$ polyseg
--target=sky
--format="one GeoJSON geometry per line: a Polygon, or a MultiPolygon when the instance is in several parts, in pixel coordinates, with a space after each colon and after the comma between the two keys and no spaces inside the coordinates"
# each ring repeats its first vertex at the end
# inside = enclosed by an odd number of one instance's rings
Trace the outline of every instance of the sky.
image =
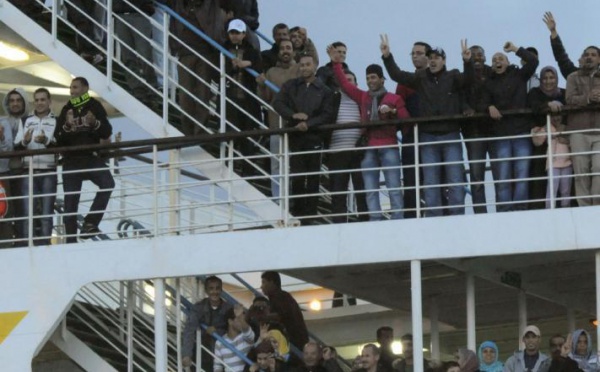
{"type": "MultiPolygon", "coordinates": [[[[329,61],[325,49],[330,42],[341,40],[348,46],[347,64],[357,75],[360,87],[365,88],[364,70],[370,63],[381,63],[379,48],[379,34],[388,33],[392,52],[401,69],[414,70],[408,54],[414,41],[424,41],[433,46],[440,46],[446,51],[448,68],[462,68],[460,40],[466,38],[469,45],[479,44],[485,49],[488,63],[495,52],[500,51],[506,41],[511,41],[518,46],[535,46],[540,54],[540,68],[549,65],[556,66],[551,50],[548,30],[542,19],[545,11],[551,11],[557,22],[557,30],[572,60],[576,60],[586,46],[600,44],[597,35],[598,19],[596,11],[598,0],[580,0],[569,2],[562,0],[506,0],[500,1],[478,0],[433,0],[427,1],[380,0],[259,0],[260,24],[259,31],[271,37],[271,28],[280,21],[291,27],[300,26],[307,28],[309,36],[317,46],[321,65],[329,61]]],[[[518,63],[520,59],[511,53],[508,59],[513,63],[518,63]]],[[[564,88],[565,80],[561,78],[559,84],[564,88]]],[[[396,85],[387,83],[388,90],[396,85]]]]}

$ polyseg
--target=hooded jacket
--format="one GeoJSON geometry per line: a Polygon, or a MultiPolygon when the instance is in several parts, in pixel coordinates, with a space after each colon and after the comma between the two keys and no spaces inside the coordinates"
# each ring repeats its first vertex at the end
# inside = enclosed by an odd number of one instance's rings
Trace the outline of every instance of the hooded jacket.
{"type": "Polygon", "coordinates": [[[503,372],[503,364],[498,359],[499,354],[499,350],[495,342],[491,341],[485,341],[479,346],[477,355],[479,360],[479,370],[482,372],[503,372]],[[489,364],[485,363],[483,357],[483,350],[486,348],[492,348],[495,352],[495,358],[493,362],[489,364]]]}
{"type": "Polygon", "coordinates": [[[579,368],[585,372],[594,372],[598,371],[598,356],[593,355],[591,338],[590,334],[586,331],[582,329],[578,329],[573,332],[572,336],[572,340],[571,351],[568,357],[574,360],[578,363],[579,368]],[[575,354],[577,347],[578,340],[581,335],[585,335],[587,339],[587,349],[585,355],[575,354]]]}
{"type": "MultiPolygon", "coordinates": [[[[0,118],[0,123],[5,127],[11,127],[11,143],[10,150],[13,150],[12,142],[16,136],[18,131],[19,125],[21,122],[22,118],[26,117],[30,111],[29,98],[25,91],[22,88],[18,87],[8,92],[3,101],[3,107],[4,111],[8,116],[0,118]],[[24,104],[24,109],[20,116],[10,116],[9,111],[9,106],[8,104],[9,96],[14,92],[18,93],[23,98],[24,104]]],[[[23,162],[21,158],[11,158],[8,162],[8,166],[10,170],[18,170],[23,168],[23,162]]]]}
{"type": "MultiPolygon", "coordinates": [[[[527,368],[525,366],[524,351],[516,351],[511,357],[507,359],[506,363],[505,363],[503,371],[506,372],[527,372],[527,368]]],[[[540,352],[539,351],[539,356],[536,362],[534,368],[529,372],[538,372],[541,365],[548,357],[548,356],[540,352]]]]}

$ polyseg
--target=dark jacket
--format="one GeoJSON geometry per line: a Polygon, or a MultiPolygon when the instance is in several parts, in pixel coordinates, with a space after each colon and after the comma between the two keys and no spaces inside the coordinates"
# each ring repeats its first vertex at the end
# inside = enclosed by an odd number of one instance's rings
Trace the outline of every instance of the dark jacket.
{"type": "MultiPolygon", "coordinates": [[[[213,310],[207,297],[199,302],[195,303],[189,313],[182,335],[182,357],[192,356],[193,351],[196,338],[196,331],[200,329],[200,325],[212,326],[216,328],[216,332],[220,335],[224,335],[227,330],[227,322],[225,318],[225,313],[233,306],[223,300],[221,304],[218,308],[213,310]]],[[[202,331],[202,344],[214,351],[214,339],[209,335],[202,331]]]]}
{"type": "MultiPolygon", "coordinates": [[[[264,70],[262,70],[260,55],[258,51],[252,47],[248,41],[244,39],[241,45],[234,45],[228,39],[222,46],[235,56],[251,62],[250,68],[260,73],[264,70]]],[[[252,92],[257,92],[257,86],[256,79],[245,69],[239,69],[233,66],[231,60],[227,58],[226,63],[226,74],[242,84],[245,87],[252,92]]],[[[227,87],[228,91],[235,90],[239,90],[238,94],[234,95],[228,94],[228,96],[235,98],[240,98],[240,94],[245,98],[249,98],[247,93],[242,90],[230,81],[227,81],[227,87]]]]}
{"type": "MultiPolygon", "coordinates": [[[[333,68],[333,64],[334,63],[330,62],[325,65],[318,68],[316,75],[328,88],[335,92],[340,90],[340,85],[337,80],[334,73],[333,68]]],[[[346,63],[342,63],[343,70],[348,70],[348,67],[346,63]]]]}
{"type": "MultiPolygon", "coordinates": [[[[390,54],[387,58],[382,57],[386,69],[392,80],[416,90],[419,96],[419,116],[424,117],[446,115],[456,115],[460,114],[467,109],[463,97],[464,76],[456,69],[449,71],[445,69],[434,75],[429,69],[419,70],[413,73],[400,70],[394,60],[393,55],[390,54]]],[[[460,131],[460,123],[456,121],[449,121],[447,122],[421,124],[420,129],[425,132],[435,134],[445,134],[460,131]]],[[[468,64],[464,64],[466,69],[468,64]]]]}
{"type": "Polygon", "coordinates": [[[270,49],[264,50],[261,53],[261,58],[264,71],[268,71],[271,67],[275,67],[278,61],[278,55],[279,51],[278,46],[277,44],[273,44],[273,45],[270,49]]]}
{"type": "MultiPolygon", "coordinates": [[[[465,90],[465,98],[467,105],[477,113],[488,113],[488,107],[486,104],[486,100],[485,85],[493,73],[490,66],[484,65],[480,74],[477,74],[474,69],[469,72],[469,76],[466,83],[465,90]]],[[[465,138],[474,138],[487,137],[491,135],[492,120],[489,118],[474,119],[463,122],[461,129],[465,138]]]]}
{"type": "MultiPolygon", "coordinates": [[[[87,101],[82,104],[77,104],[73,98],[64,106],[57,120],[57,126],[55,132],[56,143],[58,147],[89,145],[99,144],[101,139],[108,139],[112,134],[112,127],[108,120],[106,111],[99,101],[91,97],[87,101]],[[67,111],[73,110],[74,119],[77,120],[85,117],[88,112],[92,112],[97,119],[97,125],[89,126],[76,126],[69,128],[66,124],[67,111]]],[[[82,151],[70,152],[63,154],[64,159],[86,156],[95,156],[94,151],[88,150],[80,150],[82,151]]]]}
{"type": "Polygon", "coordinates": [[[566,104],[566,100],[565,89],[560,88],[560,95],[557,97],[550,97],[543,92],[539,87],[537,87],[530,90],[527,97],[528,101],[528,105],[534,112],[536,114],[534,118],[534,126],[546,126],[546,115],[548,112],[548,103],[552,101],[558,101],[562,103],[562,104],[566,104]]]}
{"type": "MultiPolygon", "coordinates": [[[[295,78],[284,83],[274,100],[273,106],[276,111],[287,123],[287,127],[293,127],[299,122],[291,117],[296,113],[304,113],[308,115],[306,122],[309,128],[312,128],[322,124],[332,124],[335,115],[333,103],[333,93],[320,79],[316,79],[311,83],[307,85],[303,78],[295,78]]],[[[303,138],[314,140],[319,136],[309,132],[294,134],[297,139],[303,138]]]]}
{"type": "MultiPolygon", "coordinates": [[[[528,51],[521,47],[515,54],[527,62],[522,68],[515,66],[509,66],[503,74],[493,73],[485,84],[485,101],[486,107],[493,105],[499,110],[523,109],[527,107],[527,82],[537,69],[539,62],[536,56],[528,51]]],[[[531,118],[526,116],[511,116],[492,121],[492,133],[496,136],[508,136],[521,134],[530,131],[532,126],[531,118]]]]}
{"type": "MultiPolygon", "coordinates": [[[[154,14],[155,10],[152,0],[129,0],[129,2],[149,16],[151,16],[154,14]]],[[[117,14],[128,13],[137,13],[137,11],[130,5],[123,0],[113,0],[113,12],[117,14]]]]}
{"type": "Polygon", "coordinates": [[[276,313],[280,316],[281,322],[285,328],[289,337],[290,343],[301,350],[309,340],[308,333],[300,307],[292,296],[287,292],[280,289],[274,293],[269,295],[270,308],[272,313],[276,313]]]}
{"type": "Polygon", "coordinates": [[[228,0],[227,3],[229,3],[229,10],[233,11],[234,15],[234,18],[241,19],[246,25],[250,30],[257,30],[259,26],[259,14],[257,0],[228,0]]]}
{"type": "Polygon", "coordinates": [[[551,38],[551,46],[554,57],[558,65],[562,75],[565,79],[572,73],[580,69],[572,62],[567,53],[559,36],[555,38],[551,38]]]}
{"type": "MultiPolygon", "coordinates": [[[[225,22],[225,17],[220,0],[167,0],[167,5],[181,16],[187,21],[211,38],[217,43],[220,44],[224,42],[226,37],[225,22]]],[[[181,43],[201,54],[208,53],[215,53],[215,49],[193,31],[172,17],[170,24],[170,31],[181,40],[181,43]]],[[[190,50],[182,45],[173,38],[170,38],[171,53],[181,56],[193,54],[190,50]]]]}

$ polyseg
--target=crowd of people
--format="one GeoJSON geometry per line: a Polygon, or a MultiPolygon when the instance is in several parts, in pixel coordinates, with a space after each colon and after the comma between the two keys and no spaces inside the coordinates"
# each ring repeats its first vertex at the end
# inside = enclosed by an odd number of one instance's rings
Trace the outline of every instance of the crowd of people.
{"type": "MultiPolygon", "coordinates": [[[[0,119],[0,151],[8,153],[17,150],[36,150],[54,147],[78,147],[73,151],[66,150],[62,154],[62,183],[64,191],[64,223],[67,243],[75,243],[80,238],[87,239],[100,233],[99,225],[109,202],[115,183],[106,161],[97,150],[86,146],[110,142],[112,128],[103,105],[89,94],[89,83],[85,77],[75,77],[70,84],[70,99],[57,117],[51,110],[51,92],[43,87],[36,89],[33,95],[33,111],[29,111],[29,97],[22,88],[15,88],[7,93],[3,105],[8,116],[0,119]],[[78,232],[77,215],[83,180],[90,180],[99,188],[78,232]]],[[[30,236],[35,245],[51,245],[58,179],[57,174],[57,157],[53,154],[35,154],[30,156],[0,159],[0,182],[4,192],[2,203],[3,218],[0,222],[0,247],[27,246],[30,236]],[[28,224],[30,213],[34,216],[32,225],[28,224]],[[32,178],[27,177],[29,173],[33,174],[32,178]],[[33,194],[33,201],[28,196],[33,194]]]]}
{"type": "MultiPolygon", "coordinates": [[[[195,363],[205,371],[221,372],[226,369],[235,372],[343,372],[335,347],[310,340],[301,310],[292,296],[281,288],[281,278],[277,272],[267,271],[262,274],[261,290],[265,296],[257,296],[247,311],[239,304],[233,305],[222,299],[222,280],[214,275],[204,279],[206,298],[193,305],[189,313],[183,333],[182,354],[184,367],[193,367],[196,354],[195,350],[196,330],[201,332],[202,353],[201,360],[195,363]]],[[[422,360],[425,372],[597,372],[600,368],[597,354],[593,351],[591,334],[583,329],[578,329],[566,335],[554,334],[548,340],[549,356],[542,351],[542,333],[536,325],[529,325],[523,330],[521,340],[523,348],[515,352],[502,363],[500,359],[499,348],[493,340],[487,340],[481,343],[476,352],[463,347],[456,350],[453,360],[422,360]]],[[[395,354],[392,345],[395,340],[393,327],[383,326],[376,330],[376,342],[366,344],[354,360],[349,361],[353,372],[414,372],[413,334],[406,334],[401,337],[402,355],[395,354]]]]}
{"type": "MultiPolygon", "coordinates": [[[[446,66],[446,52],[423,41],[414,42],[411,53],[414,70],[396,65],[387,35],[381,35],[382,64],[370,64],[365,71],[367,90],[358,89],[356,75],[346,63],[347,47],[343,41],[331,42],[326,51],[330,61],[319,67],[318,52],[305,27],[279,23],[272,28],[274,43],[269,49],[260,51],[256,31],[259,25],[257,0],[224,2],[216,0],[193,1],[163,1],[188,22],[204,32],[234,56],[226,62],[227,123],[243,131],[257,130],[263,121],[272,129],[284,127],[297,129],[289,136],[290,212],[306,225],[321,223],[318,207],[322,183],[321,168],[326,164],[333,223],[348,222],[353,213],[359,221],[414,218],[420,208],[423,217],[464,214],[466,193],[469,185],[475,213],[487,213],[490,197],[486,197],[486,175],[488,157],[494,181],[495,209],[500,212],[553,207],[552,201],[559,200],[558,207],[600,205],[600,158],[596,153],[599,135],[594,131],[600,124],[595,108],[600,102],[600,49],[592,45],[583,51],[577,65],[571,61],[556,30],[556,21],[550,12],[544,15],[553,52],[561,73],[567,80],[566,90],[558,86],[558,70],[547,65],[537,74],[539,63],[536,47],[519,47],[510,41],[493,55],[489,66],[483,46],[462,44],[463,72],[446,66]],[[381,204],[380,178],[382,172],[391,210],[383,211],[381,204]],[[396,119],[420,118],[418,138],[414,138],[413,124],[396,124],[396,119]],[[507,115],[505,110],[528,109],[533,110],[533,115],[507,115]],[[320,125],[337,123],[341,128],[328,132],[316,130],[320,125]],[[397,85],[393,91],[386,90],[384,70],[397,85]],[[374,123],[364,128],[344,128],[344,123],[374,123]],[[521,61],[521,66],[510,65],[508,53],[514,53],[521,61]],[[272,105],[272,110],[263,110],[254,93],[272,105]],[[456,115],[463,116],[463,120],[428,120],[456,115]],[[587,110],[563,113],[564,105],[587,110]],[[466,177],[463,144],[466,148],[469,178],[466,177]],[[418,146],[419,170],[415,166],[415,146],[418,146]],[[274,84],[280,91],[274,92],[266,82],[274,84]],[[249,68],[261,74],[256,78],[249,72],[249,68]],[[551,125],[546,124],[546,114],[551,114],[551,125]],[[349,193],[354,197],[354,203],[349,203],[349,193]]],[[[217,71],[208,62],[217,65],[219,51],[178,20],[172,19],[170,52],[179,59],[179,104],[182,110],[181,129],[187,136],[201,133],[210,116],[209,101],[215,99],[211,81],[218,81],[217,71]]],[[[136,45],[142,41],[127,36],[119,25],[122,21],[153,38],[148,18],[134,13],[128,3],[116,1],[113,9],[117,15],[116,32],[125,45],[122,58],[132,70],[146,70],[139,62],[150,60],[148,47],[136,45]],[[139,57],[129,52],[139,50],[139,57]]],[[[270,194],[276,201],[283,195],[280,158],[272,156],[269,168],[272,178],[270,194]]],[[[81,32],[88,30],[91,16],[77,17],[93,2],[74,1],[68,17],[81,32]]],[[[77,44],[83,58],[95,60],[99,52],[80,36],[77,44]]],[[[256,148],[249,139],[236,139],[235,148],[243,156],[253,155],[256,148]]],[[[130,2],[149,17],[159,9],[146,0],[130,2]]],[[[256,167],[247,160],[235,170],[245,176],[254,175],[256,167]]],[[[270,151],[282,154],[281,136],[270,137],[270,151]]],[[[128,78],[131,92],[138,97],[138,80],[128,78]]],[[[155,81],[156,77],[143,73],[146,78],[155,81]]]]}

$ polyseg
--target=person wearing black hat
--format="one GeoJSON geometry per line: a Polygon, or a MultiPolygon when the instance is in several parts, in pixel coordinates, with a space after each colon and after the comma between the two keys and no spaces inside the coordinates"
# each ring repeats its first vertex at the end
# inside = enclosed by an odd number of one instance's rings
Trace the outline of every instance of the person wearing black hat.
{"type": "MultiPolygon", "coordinates": [[[[439,184],[448,184],[448,212],[452,215],[464,214],[464,170],[460,129],[460,121],[442,121],[440,122],[420,124],[418,141],[422,143],[420,147],[420,155],[423,164],[434,164],[422,167],[425,188],[422,192],[427,208],[425,216],[439,216],[443,215],[442,204],[442,196],[439,184]],[[445,176],[443,181],[440,163],[443,163],[445,176]]],[[[380,47],[385,67],[392,80],[416,90],[419,95],[419,116],[426,117],[445,115],[456,115],[469,112],[469,108],[464,101],[463,97],[464,77],[458,70],[446,70],[446,52],[441,48],[432,48],[427,54],[429,65],[427,69],[419,70],[413,73],[401,70],[397,65],[391,52],[387,35],[381,35],[381,43],[380,47]]],[[[469,63],[471,52],[464,41],[462,45],[462,54],[466,69],[472,68],[469,63]]]]}

